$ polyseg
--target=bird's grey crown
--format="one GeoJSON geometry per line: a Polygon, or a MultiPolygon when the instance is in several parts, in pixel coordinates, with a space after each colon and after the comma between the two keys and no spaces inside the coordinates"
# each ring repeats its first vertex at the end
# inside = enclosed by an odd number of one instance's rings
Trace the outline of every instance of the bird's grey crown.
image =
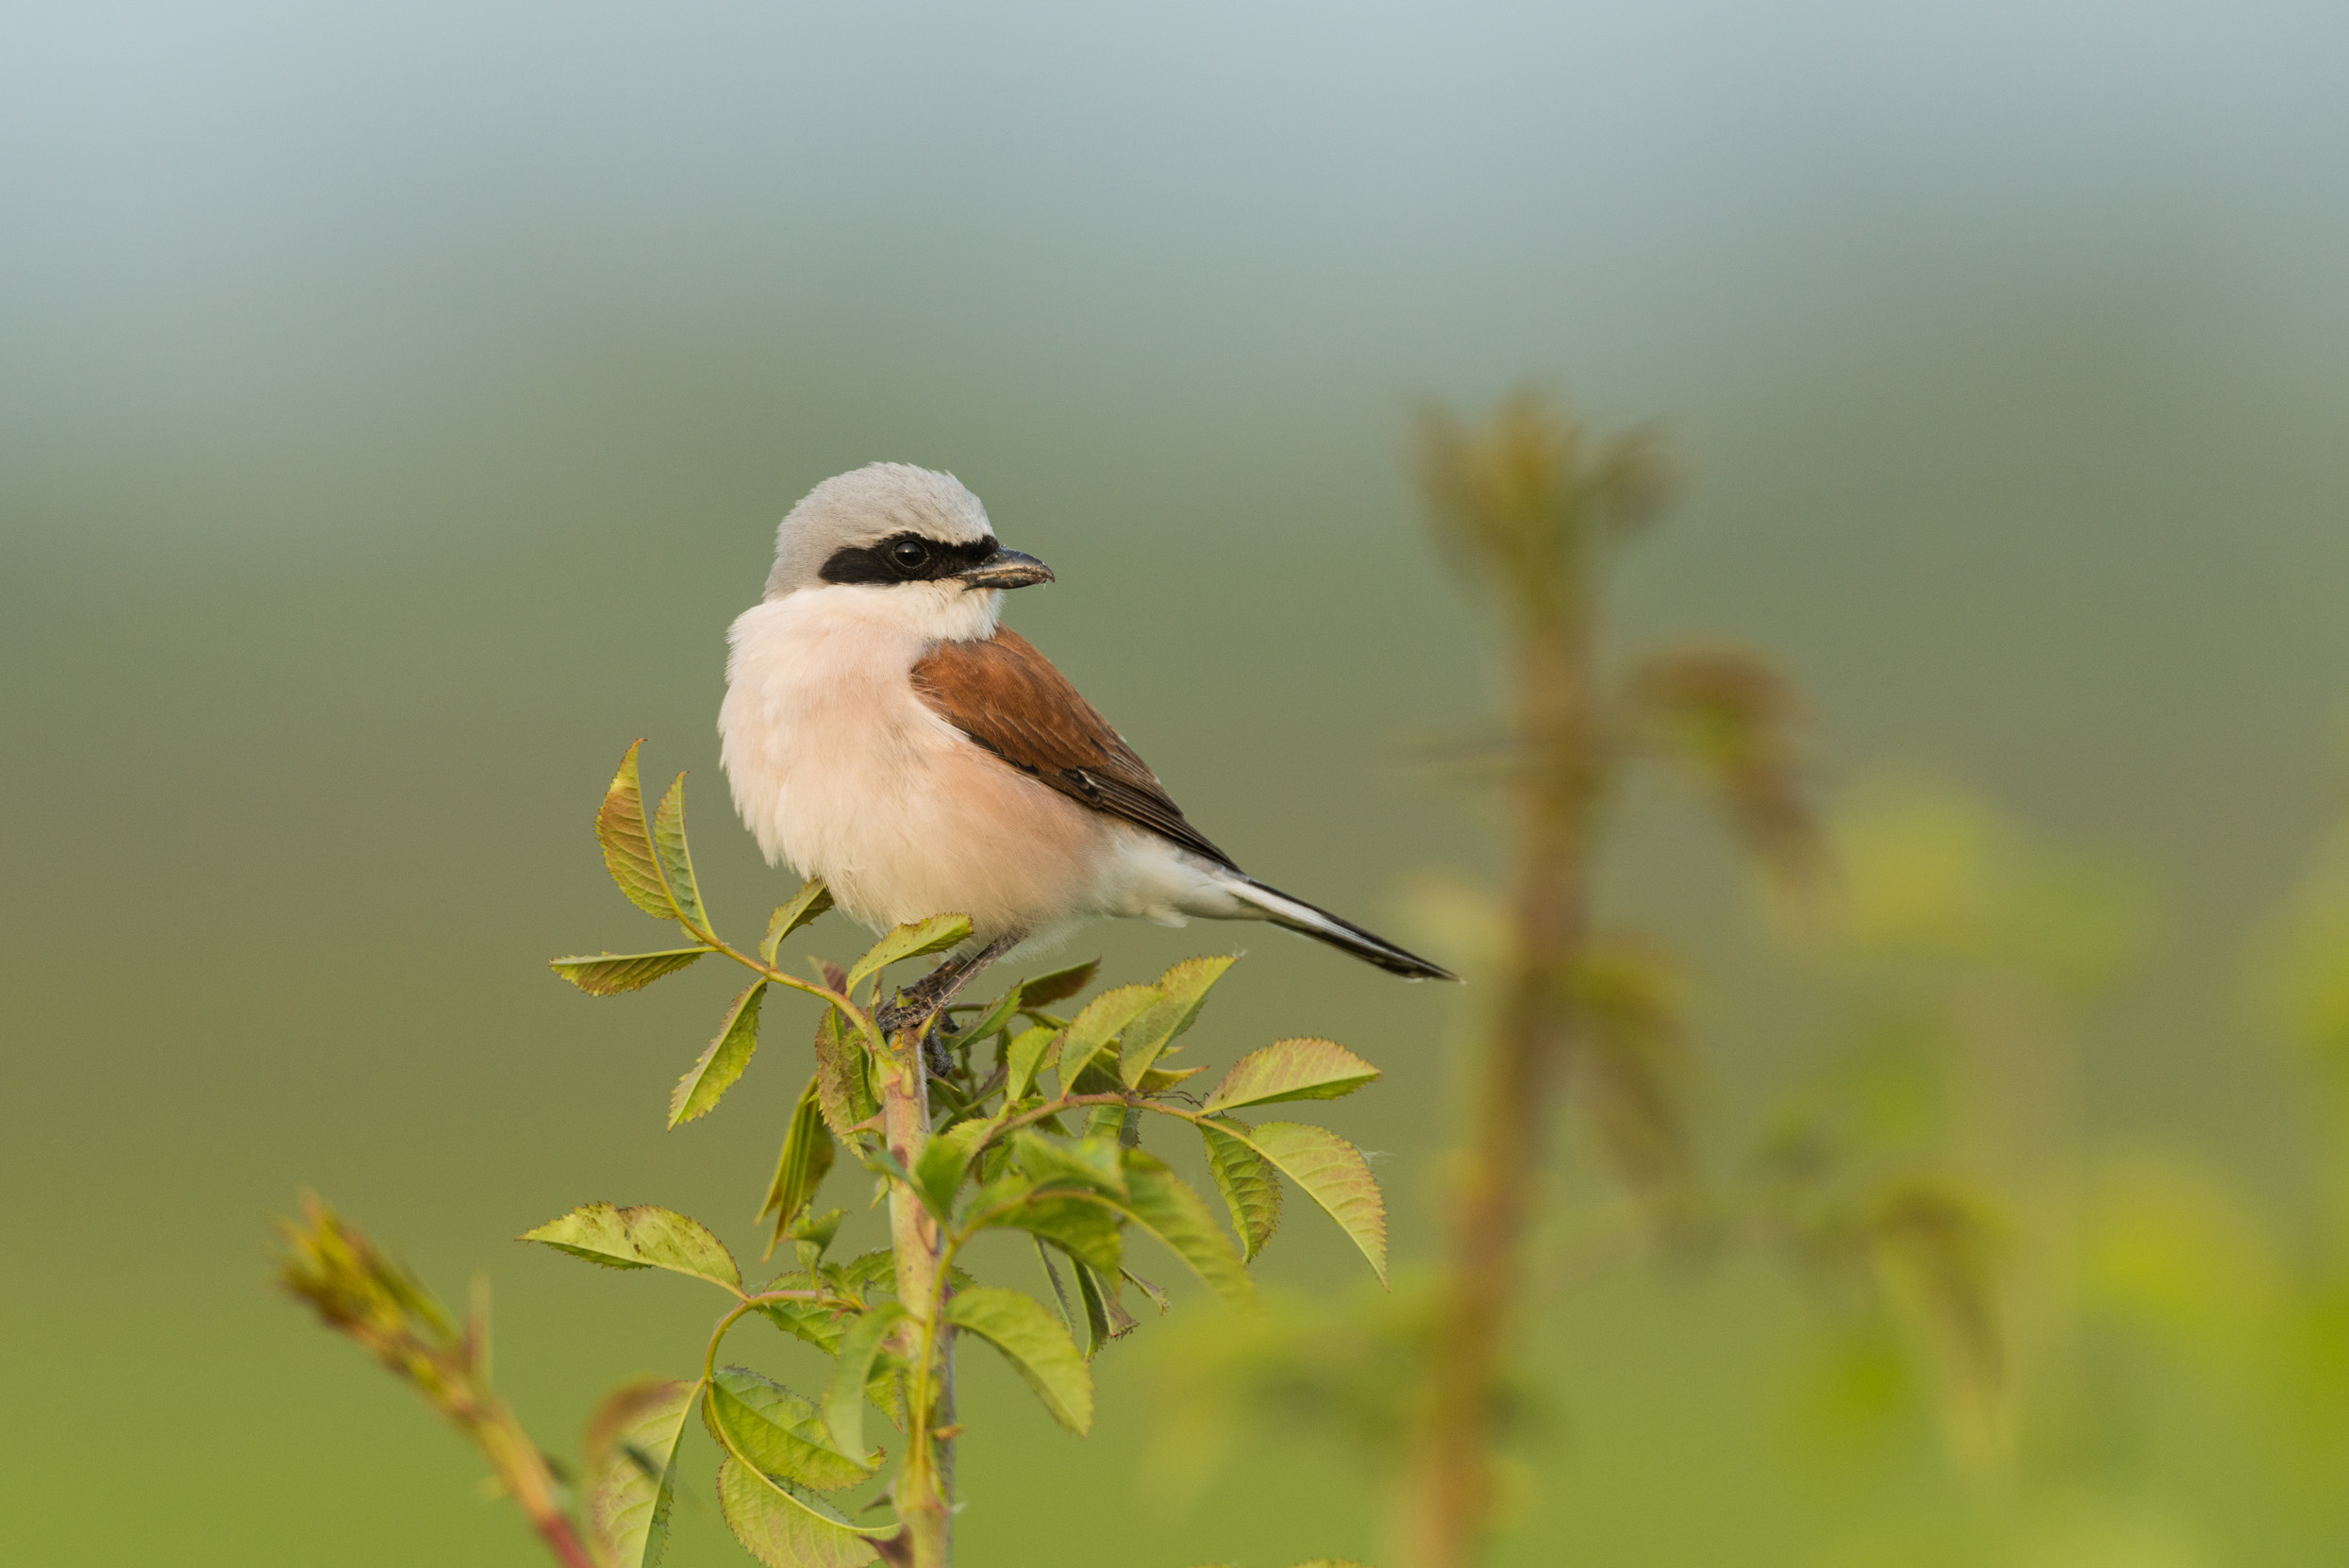
{"type": "Polygon", "coordinates": [[[825,564],[840,549],[870,545],[907,532],[945,542],[971,543],[991,537],[991,525],[980,500],[952,475],[901,463],[878,462],[822,481],[792,508],[778,527],[776,556],[765,591],[771,601],[800,589],[820,586],[825,564]]]}

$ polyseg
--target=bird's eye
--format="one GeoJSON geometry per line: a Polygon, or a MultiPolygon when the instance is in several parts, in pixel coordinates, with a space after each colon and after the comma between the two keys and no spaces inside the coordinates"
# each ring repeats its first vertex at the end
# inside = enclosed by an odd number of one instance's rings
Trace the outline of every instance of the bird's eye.
{"type": "Polygon", "coordinates": [[[921,570],[930,559],[929,546],[919,540],[903,540],[891,546],[890,552],[890,562],[898,572],[909,575],[921,570]]]}

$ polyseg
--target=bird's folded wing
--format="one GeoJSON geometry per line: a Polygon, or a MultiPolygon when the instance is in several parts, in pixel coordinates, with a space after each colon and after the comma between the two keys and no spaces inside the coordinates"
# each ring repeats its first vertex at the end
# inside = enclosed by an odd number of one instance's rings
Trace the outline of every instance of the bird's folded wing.
{"type": "Polygon", "coordinates": [[[961,732],[1011,765],[1087,807],[1125,819],[1226,867],[1231,859],[1191,826],[1151,771],[1099,713],[1039,651],[1014,632],[999,628],[988,642],[941,642],[912,666],[912,685],[925,702],[961,732]]]}

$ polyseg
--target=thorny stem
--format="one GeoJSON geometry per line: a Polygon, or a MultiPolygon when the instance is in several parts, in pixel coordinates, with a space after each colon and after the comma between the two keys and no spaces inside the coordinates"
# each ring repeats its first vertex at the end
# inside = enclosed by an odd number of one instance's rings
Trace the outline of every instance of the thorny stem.
{"type": "MultiPolygon", "coordinates": [[[[944,1315],[952,1259],[967,1236],[947,1234],[906,1183],[892,1181],[889,1197],[898,1298],[912,1314],[901,1332],[900,1347],[914,1368],[908,1400],[907,1457],[896,1484],[895,1505],[905,1526],[911,1568],[948,1568],[951,1561],[956,1420],[955,1331],[944,1315]]],[[[922,1024],[897,1034],[894,1052],[880,1062],[883,1135],[891,1152],[907,1171],[914,1168],[929,1137],[930,1118],[918,1043],[922,1024]]],[[[1093,1104],[1136,1105],[1196,1122],[1195,1113],[1141,1100],[1130,1093],[1064,1094],[1006,1122],[994,1136],[1061,1111],[1093,1104]]]]}
{"type": "MultiPolygon", "coordinates": [[[[915,1368],[908,1404],[907,1455],[893,1490],[904,1534],[883,1550],[886,1560],[918,1568],[950,1568],[954,1480],[955,1386],[952,1327],[943,1322],[941,1241],[936,1223],[905,1182],[890,1183],[891,1243],[898,1299],[924,1311],[900,1333],[900,1348],[915,1368]]],[[[814,984],[744,953],[708,931],[694,931],[696,938],[767,979],[822,999],[857,1026],[878,1069],[883,1141],[904,1169],[913,1170],[929,1140],[928,1077],[921,1056],[921,1031],[979,965],[972,965],[952,989],[922,1009],[910,1026],[887,1037],[875,1022],[882,1009],[859,1008],[851,997],[830,987],[814,984]]],[[[758,1300],[790,1298],[812,1293],[783,1292],[747,1299],[721,1323],[708,1352],[711,1363],[725,1330],[758,1300]]]]}
{"type": "MultiPolygon", "coordinates": [[[[901,1547],[911,1568],[950,1568],[955,1462],[955,1399],[954,1330],[944,1318],[948,1243],[916,1193],[901,1181],[890,1183],[891,1238],[898,1299],[916,1311],[900,1333],[899,1346],[913,1367],[908,1419],[907,1456],[895,1486],[895,1505],[905,1531],[901,1547]]],[[[840,992],[800,978],[732,946],[711,932],[696,930],[696,939],[770,980],[822,999],[854,1022],[872,1051],[878,1072],[883,1142],[905,1170],[914,1169],[931,1135],[928,1087],[920,1043],[923,1028],[1008,941],[991,944],[940,994],[921,996],[920,1016],[884,1039],[875,1017],[900,1022],[892,1013],[863,1009],[840,992]]],[[[1133,1102],[1130,1094],[1065,1095],[1009,1121],[995,1135],[1080,1105],[1133,1102]]],[[[707,1359],[713,1366],[718,1344],[730,1326],[762,1299],[806,1298],[814,1293],[782,1292],[746,1299],[722,1321],[711,1340],[707,1359]]]]}
{"type": "MultiPolygon", "coordinates": [[[[900,1544],[911,1568],[948,1568],[950,1564],[954,1457],[952,1438],[938,1439],[935,1428],[954,1428],[954,1379],[951,1335],[934,1306],[900,1335],[900,1347],[916,1367],[908,1407],[907,1456],[895,1485],[895,1507],[905,1528],[900,1544]],[[942,1359],[936,1395],[932,1393],[933,1366],[942,1359]]],[[[872,1011],[832,987],[816,985],[734,948],[710,932],[696,932],[708,945],[769,979],[824,1000],[857,1026],[879,1071],[882,1139],[905,1170],[912,1170],[929,1137],[928,1089],[918,1041],[932,1007],[890,1046],[872,1011]]],[[[938,1228],[915,1194],[902,1182],[891,1182],[890,1199],[892,1251],[899,1301],[909,1304],[938,1301],[941,1272],[938,1228]]],[[[722,1324],[710,1346],[714,1359],[717,1341],[748,1303],[722,1324]]]]}
{"type": "MultiPolygon", "coordinates": [[[[917,1315],[901,1331],[901,1348],[914,1368],[908,1411],[907,1455],[895,1486],[895,1509],[905,1524],[912,1568],[948,1568],[951,1559],[954,1440],[937,1437],[938,1428],[954,1426],[953,1336],[937,1306],[942,1299],[942,1240],[936,1221],[906,1182],[890,1183],[891,1225],[898,1299],[917,1315]]],[[[926,1076],[920,1059],[919,1025],[896,1036],[892,1052],[877,1060],[885,1143],[905,1170],[914,1169],[928,1140],[930,1126],[926,1076]]]]}
{"type": "MultiPolygon", "coordinates": [[[[957,1393],[953,1328],[944,1317],[949,1261],[964,1237],[947,1237],[913,1191],[903,1181],[890,1183],[891,1229],[898,1299],[913,1313],[900,1332],[899,1347],[913,1368],[908,1402],[907,1455],[895,1485],[894,1503],[905,1531],[889,1560],[919,1568],[951,1568],[957,1393]]],[[[876,1016],[899,1023],[893,1013],[868,1011],[830,987],[816,985],[738,950],[711,933],[696,931],[696,938],[768,979],[823,999],[854,1022],[873,1048],[881,1098],[880,1127],[885,1144],[905,1171],[915,1168],[930,1137],[929,1090],[920,1040],[927,1024],[1008,941],[992,943],[941,993],[921,997],[920,1016],[891,1033],[884,1046],[876,1016]]],[[[989,1141],[1064,1110],[1103,1104],[1135,1106],[1196,1122],[1198,1115],[1128,1093],[1063,1094],[1003,1122],[989,1141]]],[[[716,1327],[706,1357],[705,1378],[710,1376],[720,1342],[735,1322],[766,1299],[829,1299],[819,1293],[784,1291],[745,1297],[716,1327]]]]}

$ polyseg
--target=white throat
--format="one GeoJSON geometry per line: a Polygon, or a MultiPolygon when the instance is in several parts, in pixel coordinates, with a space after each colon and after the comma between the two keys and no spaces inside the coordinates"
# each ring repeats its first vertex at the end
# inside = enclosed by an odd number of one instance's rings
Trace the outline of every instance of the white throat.
{"type": "Polygon", "coordinates": [[[1003,593],[948,581],[882,585],[833,584],[782,592],[744,611],[729,629],[728,691],[720,714],[723,760],[739,809],[771,861],[787,859],[804,875],[825,875],[854,917],[884,926],[879,899],[859,899],[856,874],[870,826],[913,819],[900,799],[922,754],[970,748],[967,742],[916,698],[909,677],[913,664],[941,642],[983,641],[994,634],[1003,593]]]}
{"type": "Polygon", "coordinates": [[[773,611],[796,627],[852,633],[891,647],[908,642],[914,650],[906,660],[908,666],[931,645],[943,642],[983,641],[993,636],[997,627],[1004,595],[1001,590],[974,590],[955,580],[886,584],[836,583],[800,589],[775,595],[742,618],[773,611]]]}

